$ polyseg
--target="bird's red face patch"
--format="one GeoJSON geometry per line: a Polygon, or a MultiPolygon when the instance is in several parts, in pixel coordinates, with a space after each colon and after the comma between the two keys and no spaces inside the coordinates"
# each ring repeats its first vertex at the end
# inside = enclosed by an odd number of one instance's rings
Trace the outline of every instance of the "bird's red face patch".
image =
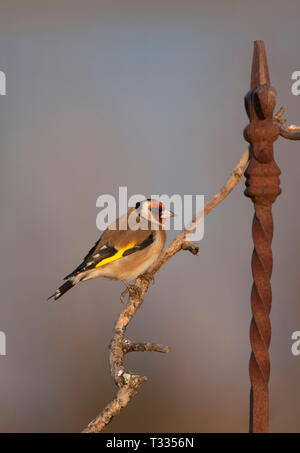
{"type": "Polygon", "coordinates": [[[162,203],[156,200],[152,200],[150,201],[149,202],[149,209],[157,221],[161,224],[163,223],[163,220],[161,216],[164,208],[162,203]]]}

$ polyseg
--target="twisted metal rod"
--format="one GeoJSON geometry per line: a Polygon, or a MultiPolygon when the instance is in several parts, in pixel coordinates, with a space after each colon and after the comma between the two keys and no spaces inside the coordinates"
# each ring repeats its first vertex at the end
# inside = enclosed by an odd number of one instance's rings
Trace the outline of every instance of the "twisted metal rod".
{"type": "Polygon", "coordinates": [[[280,135],[279,126],[272,116],[276,101],[276,92],[271,86],[264,45],[262,41],[255,41],[254,46],[250,91],[246,96],[246,108],[250,121],[244,132],[245,138],[250,144],[250,162],[245,172],[246,180],[246,188],[245,195],[251,198],[255,210],[252,229],[254,248],[251,265],[253,278],[253,285],[251,293],[251,300],[252,318],[250,326],[250,340],[252,350],[249,365],[249,372],[251,384],[250,399],[250,432],[263,433],[268,432],[269,416],[269,404],[268,385],[270,374],[270,363],[269,350],[271,335],[270,311],[272,302],[271,278],[273,261],[271,246],[273,235],[272,205],[281,191],[279,184],[280,170],[274,160],[273,143],[280,135]]]}
{"type": "Polygon", "coordinates": [[[252,271],[254,280],[251,295],[251,307],[253,316],[251,321],[250,330],[250,339],[252,350],[249,366],[249,371],[251,383],[251,400],[255,402],[250,415],[250,432],[262,432],[267,430],[265,424],[268,419],[268,385],[270,374],[270,366],[269,349],[271,337],[271,325],[269,316],[271,308],[272,298],[272,293],[270,281],[273,261],[272,256],[271,245],[273,234],[273,220],[270,206],[258,206],[255,207],[252,231],[254,244],[254,249],[252,257],[252,271]]]}

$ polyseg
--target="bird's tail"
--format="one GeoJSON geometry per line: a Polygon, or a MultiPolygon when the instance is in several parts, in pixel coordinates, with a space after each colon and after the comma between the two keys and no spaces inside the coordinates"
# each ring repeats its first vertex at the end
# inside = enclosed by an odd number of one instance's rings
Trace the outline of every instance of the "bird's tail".
{"type": "Polygon", "coordinates": [[[54,298],[54,300],[55,300],[59,299],[62,295],[72,288],[75,284],[70,280],[68,280],[61,286],[56,290],[54,294],[50,296],[47,300],[54,298]]]}

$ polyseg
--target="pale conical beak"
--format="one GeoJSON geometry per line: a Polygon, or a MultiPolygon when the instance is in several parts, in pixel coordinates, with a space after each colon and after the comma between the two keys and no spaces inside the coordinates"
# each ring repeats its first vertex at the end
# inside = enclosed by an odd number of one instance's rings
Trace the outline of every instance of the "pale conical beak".
{"type": "Polygon", "coordinates": [[[175,215],[172,211],[169,211],[165,209],[165,211],[164,209],[161,215],[161,218],[164,219],[172,217],[176,216],[175,215]]]}

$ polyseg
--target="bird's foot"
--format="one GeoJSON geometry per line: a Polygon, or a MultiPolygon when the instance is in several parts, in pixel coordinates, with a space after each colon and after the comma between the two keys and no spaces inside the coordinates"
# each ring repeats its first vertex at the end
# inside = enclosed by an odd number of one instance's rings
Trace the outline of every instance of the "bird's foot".
{"type": "Polygon", "coordinates": [[[152,281],[154,285],[155,281],[154,277],[150,274],[150,273],[146,272],[144,274],[140,275],[140,277],[139,278],[147,282],[148,284],[149,285],[150,285],[152,281]]]}
{"type": "Polygon", "coordinates": [[[141,293],[141,291],[139,287],[135,284],[134,284],[129,287],[131,288],[128,288],[130,296],[134,296],[139,297],[141,293]]]}
{"type": "Polygon", "coordinates": [[[130,290],[126,287],[124,291],[121,293],[120,298],[122,304],[125,304],[126,302],[125,297],[126,295],[129,291],[130,290]]]}
{"type": "Polygon", "coordinates": [[[135,284],[131,285],[127,282],[124,280],[122,280],[122,281],[126,287],[124,291],[121,294],[120,299],[123,304],[127,303],[126,302],[125,297],[128,292],[129,294],[129,298],[131,295],[135,296],[139,296],[140,294],[140,290],[135,284]]]}

